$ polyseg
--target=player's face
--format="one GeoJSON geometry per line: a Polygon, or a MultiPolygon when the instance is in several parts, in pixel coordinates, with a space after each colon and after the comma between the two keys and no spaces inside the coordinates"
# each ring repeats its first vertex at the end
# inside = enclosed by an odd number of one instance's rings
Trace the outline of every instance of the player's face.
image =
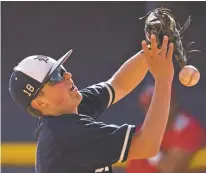
{"type": "Polygon", "coordinates": [[[74,84],[73,82],[71,73],[67,72],[64,72],[62,75],[62,80],[59,81],[54,83],[50,82],[47,83],[42,89],[43,94],[40,98],[42,102],[46,103],[44,107],[41,109],[48,109],[52,112],[61,114],[66,113],[73,113],[77,108],[80,102],[81,102],[82,96],[78,90],[78,89],[74,84]]]}

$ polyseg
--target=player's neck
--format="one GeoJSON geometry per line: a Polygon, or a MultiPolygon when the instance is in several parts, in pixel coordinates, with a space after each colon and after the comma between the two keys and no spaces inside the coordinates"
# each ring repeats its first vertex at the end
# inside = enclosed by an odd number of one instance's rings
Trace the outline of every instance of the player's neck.
{"type": "Polygon", "coordinates": [[[78,107],[76,107],[72,109],[71,108],[66,110],[65,112],[61,113],[62,114],[78,114],[78,107]]]}
{"type": "Polygon", "coordinates": [[[66,113],[69,114],[78,114],[78,108],[75,108],[75,109],[71,111],[70,110],[66,113]]]}
{"type": "Polygon", "coordinates": [[[69,109],[59,112],[49,112],[45,113],[47,112],[43,113],[44,116],[60,116],[64,114],[78,114],[78,108],[73,108],[75,109],[69,109]]]}

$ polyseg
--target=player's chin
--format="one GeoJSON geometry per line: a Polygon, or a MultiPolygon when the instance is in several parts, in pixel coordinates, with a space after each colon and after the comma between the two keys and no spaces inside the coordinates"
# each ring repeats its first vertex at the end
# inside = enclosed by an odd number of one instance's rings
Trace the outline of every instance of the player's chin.
{"type": "Polygon", "coordinates": [[[83,96],[82,95],[79,91],[77,91],[76,97],[78,100],[80,104],[81,101],[83,96]]]}

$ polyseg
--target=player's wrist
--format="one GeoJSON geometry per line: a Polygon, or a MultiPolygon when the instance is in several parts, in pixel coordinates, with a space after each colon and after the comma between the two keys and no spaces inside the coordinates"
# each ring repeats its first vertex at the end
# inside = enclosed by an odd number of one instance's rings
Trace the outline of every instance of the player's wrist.
{"type": "Polygon", "coordinates": [[[163,73],[165,72],[160,72],[159,74],[154,76],[154,79],[156,83],[164,84],[171,85],[172,85],[172,84],[174,77],[174,72],[168,72],[170,73],[167,72],[163,73]]]}

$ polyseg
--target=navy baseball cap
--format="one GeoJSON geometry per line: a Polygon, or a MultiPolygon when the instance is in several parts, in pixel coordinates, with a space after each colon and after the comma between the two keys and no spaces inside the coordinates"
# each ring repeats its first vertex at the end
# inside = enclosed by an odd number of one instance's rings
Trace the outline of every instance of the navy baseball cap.
{"type": "Polygon", "coordinates": [[[10,78],[9,85],[9,90],[11,95],[13,99],[18,105],[24,109],[26,109],[30,104],[32,100],[37,94],[38,92],[52,76],[55,71],[61,66],[63,68],[62,64],[66,61],[71,54],[73,50],[70,50],[63,56],[57,61],[54,59],[50,57],[42,55],[33,55],[28,57],[24,59],[15,67],[13,72],[10,78]]]}

